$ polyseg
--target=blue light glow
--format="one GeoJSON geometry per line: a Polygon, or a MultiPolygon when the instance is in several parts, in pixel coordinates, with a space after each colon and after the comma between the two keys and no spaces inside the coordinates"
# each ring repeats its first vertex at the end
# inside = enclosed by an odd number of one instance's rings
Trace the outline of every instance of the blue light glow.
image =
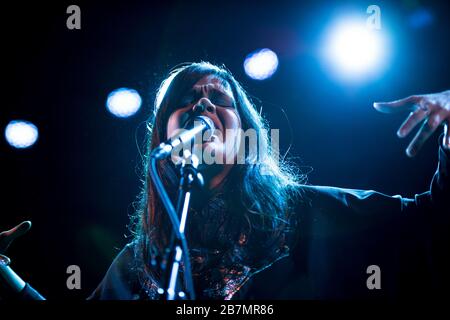
{"type": "Polygon", "coordinates": [[[12,147],[21,149],[30,147],[37,141],[38,137],[38,130],[36,126],[30,122],[21,120],[15,120],[10,122],[6,127],[5,132],[5,137],[7,141],[12,147]]]}
{"type": "Polygon", "coordinates": [[[257,80],[263,80],[269,78],[274,74],[277,69],[278,65],[278,57],[274,52],[269,49],[263,49],[252,53],[247,56],[244,62],[244,68],[247,75],[251,78],[257,80]]]}
{"type": "Polygon", "coordinates": [[[331,25],[326,36],[324,46],[323,55],[330,71],[342,79],[359,81],[365,78],[370,78],[380,73],[384,68],[386,62],[387,40],[382,30],[370,29],[368,28],[364,19],[346,17],[331,25]]]}
{"type": "Polygon", "coordinates": [[[120,88],[115,90],[109,94],[107,99],[106,106],[109,112],[118,117],[123,118],[131,116],[135,114],[139,110],[141,106],[142,100],[139,94],[136,90],[132,89],[124,88],[120,88]]]}
{"type": "Polygon", "coordinates": [[[433,17],[432,13],[428,10],[424,8],[422,8],[415,10],[409,17],[409,22],[410,26],[416,29],[418,29],[426,27],[432,24],[433,22],[433,17]]]}

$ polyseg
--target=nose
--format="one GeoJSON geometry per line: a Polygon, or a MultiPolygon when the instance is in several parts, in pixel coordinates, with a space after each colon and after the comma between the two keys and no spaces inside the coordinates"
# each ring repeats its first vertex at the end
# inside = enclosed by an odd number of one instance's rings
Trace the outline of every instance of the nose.
{"type": "Polygon", "coordinates": [[[195,112],[193,113],[200,114],[208,113],[215,114],[216,112],[216,106],[213,104],[211,102],[208,98],[203,97],[194,105],[192,109],[195,112]]]}

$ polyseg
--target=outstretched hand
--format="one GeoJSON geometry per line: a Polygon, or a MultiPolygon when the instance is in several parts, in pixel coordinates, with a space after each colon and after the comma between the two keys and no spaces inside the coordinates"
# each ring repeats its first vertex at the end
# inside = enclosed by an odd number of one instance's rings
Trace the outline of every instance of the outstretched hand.
{"type": "Polygon", "coordinates": [[[389,113],[405,111],[410,111],[410,114],[400,127],[397,132],[398,137],[402,138],[407,136],[420,122],[422,125],[417,133],[408,146],[406,152],[409,157],[414,157],[422,147],[424,143],[442,123],[444,127],[443,147],[450,151],[450,89],[441,93],[418,95],[413,95],[406,98],[390,102],[376,102],[373,104],[374,108],[383,113],[389,113]]]}
{"type": "Polygon", "coordinates": [[[24,221],[12,229],[0,233],[0,254],[4,254],[11,243],[18,237],[26,233],[31,227],[31,222],[29,221],[24,221]]]}

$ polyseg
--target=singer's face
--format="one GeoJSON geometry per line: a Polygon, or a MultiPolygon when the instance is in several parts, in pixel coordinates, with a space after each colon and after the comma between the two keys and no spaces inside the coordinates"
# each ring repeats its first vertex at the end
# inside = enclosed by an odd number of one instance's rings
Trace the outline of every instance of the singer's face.
{"type": "Polygon", "coordinates": [[[202,139],[201,143],[194,146],[201,149],[201,153],[197,148],[195,154],[203,156],[202,162],[204,166],[210,165],[214,167],[216,164],[235,163],[237,152],[239,146],[238,131],[241,127],[241,123],[239,115],[235,107],[235,99],[231,89],[228,84],[224,85],[221,80],[214,76],[209,75],[202,78],[187,92],[182,94],[179,105],[169,118],[167,126],[167,138],[173,137],[181,129],[188,118],[194,115],[201,115],[209,118],[213,121],[215,128],[213,135],[207,140],[202,139]]]}

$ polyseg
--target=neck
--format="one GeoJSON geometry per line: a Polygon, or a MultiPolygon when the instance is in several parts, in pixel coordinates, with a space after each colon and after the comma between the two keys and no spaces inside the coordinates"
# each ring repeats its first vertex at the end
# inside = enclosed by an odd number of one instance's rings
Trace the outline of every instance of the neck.
{"type": "Polygon", "coordinates": [[[224,181],[230,172],[233,166],[229,164],[226,164],[222,166],[222,170],[218,173],[210,178],[206,180],[206,187],[211,191],[212,191],[220,186],[224,181]]]}

